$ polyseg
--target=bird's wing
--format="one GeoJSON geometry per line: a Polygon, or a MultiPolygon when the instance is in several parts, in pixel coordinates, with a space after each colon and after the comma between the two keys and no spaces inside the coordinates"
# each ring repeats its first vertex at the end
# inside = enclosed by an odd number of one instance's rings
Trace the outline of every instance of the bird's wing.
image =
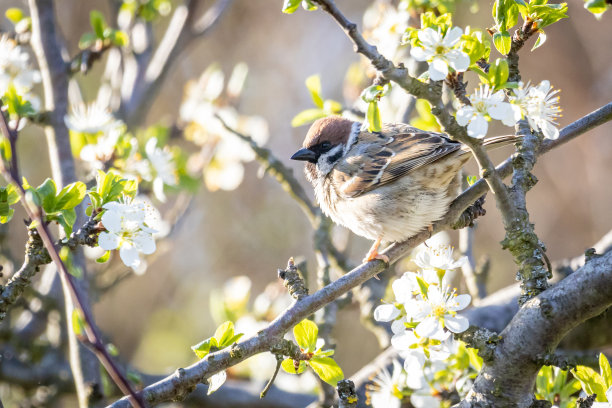
{"type": "Polygon", "coordinates": [[[426,132],[406,125],[386,125],[380,133],[361,132],[358,143],[352,146],[340,163],[333,168],[332,175],[336,180],[340,193],[347,197],[356,197],[373,189],[384,185],[404,176],[414,170],[460,149],[461,144],[451,140],[443,134],[426,132]]]}

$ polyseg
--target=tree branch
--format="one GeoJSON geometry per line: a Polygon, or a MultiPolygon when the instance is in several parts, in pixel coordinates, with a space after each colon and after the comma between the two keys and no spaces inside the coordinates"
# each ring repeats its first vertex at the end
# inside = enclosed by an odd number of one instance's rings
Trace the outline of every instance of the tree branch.
{"type": "Polygon", "coordinates": [[[198,20],[194,21],[193,15],[197,1],[191,0],[189,5],[180,5],[176,8],[166,31],[157,49],[142,76],[136,80],[131,92],[125,93],[124,100],[122,104],[121,115],[128,125],[141,123],[153,102],[174,62],[178,60],[178,56],[196,39],[207,35],[219,21],[224,12],[229,8],[234,0],[219,0],[202,15],[198,20]]]}
{"type": "Polygon", "coordinates": [[[536,357],[554,350],[565,334],[582,322],[598,315],[612,304],[612,299],[608,295],[612,289],[612,280],[609,275],[612,271],[612,251],[599,257],[592,258],[582,268],[551,288],[525,303],[500,335],[504,340],[496,347],[493,360],[485,363],[472,388],[459,407],[488,406],[513,406],[524,408],[530,407],[534,399],[533,389],[536,376],[541,366],[536,357]]]}

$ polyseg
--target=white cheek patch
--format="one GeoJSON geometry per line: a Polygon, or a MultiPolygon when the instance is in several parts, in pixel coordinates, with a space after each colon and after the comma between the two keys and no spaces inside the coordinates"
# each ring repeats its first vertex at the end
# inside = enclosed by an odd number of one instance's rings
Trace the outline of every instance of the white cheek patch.
{"type": "Polygon", "coordinates": [[[345,156],[350,148],[354,145],[357,141],[358,136],[361,131],[361,127],[360,123],[356,122],[352,123],[351,132],[348,141],[345,146],[343,152],[345,156]]]}
{"type": "Polygon", "coordinates": [[[323,154],[321,154],[317,162],[317,171],[319,177],[323,177],[327,175],[333,168],[337,161],[337,159],[332,159],[333,157],[340,153],[343,147],[341,144],[336,146],[329,151],[323,154]]]}

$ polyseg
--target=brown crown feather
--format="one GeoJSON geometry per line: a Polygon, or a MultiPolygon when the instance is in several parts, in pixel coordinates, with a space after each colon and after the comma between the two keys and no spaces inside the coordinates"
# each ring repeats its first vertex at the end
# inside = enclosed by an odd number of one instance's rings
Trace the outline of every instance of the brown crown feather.
{"type": "Polygon", "coordinates": [[[312,124],[303,143],[303,148],[309,148],[326,141],[330,142],[334,146],[347,141],[350,136],[352,130],[352,126],[354,122],[348,119],[337,116],[332,116],[320,119],[319,119],[312,124]]]}

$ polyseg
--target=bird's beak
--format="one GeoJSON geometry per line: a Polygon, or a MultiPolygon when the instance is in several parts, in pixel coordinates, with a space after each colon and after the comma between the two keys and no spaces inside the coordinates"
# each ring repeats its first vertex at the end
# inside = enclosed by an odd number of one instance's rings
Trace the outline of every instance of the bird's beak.
{"type": "Polygon", "coordinates": [[[302,148],[295,153],[291,157],[292,160],[295,160],[308,161],[312,163],[316,163],[318,157],[316,153],[306,148],[302,148]]]}

